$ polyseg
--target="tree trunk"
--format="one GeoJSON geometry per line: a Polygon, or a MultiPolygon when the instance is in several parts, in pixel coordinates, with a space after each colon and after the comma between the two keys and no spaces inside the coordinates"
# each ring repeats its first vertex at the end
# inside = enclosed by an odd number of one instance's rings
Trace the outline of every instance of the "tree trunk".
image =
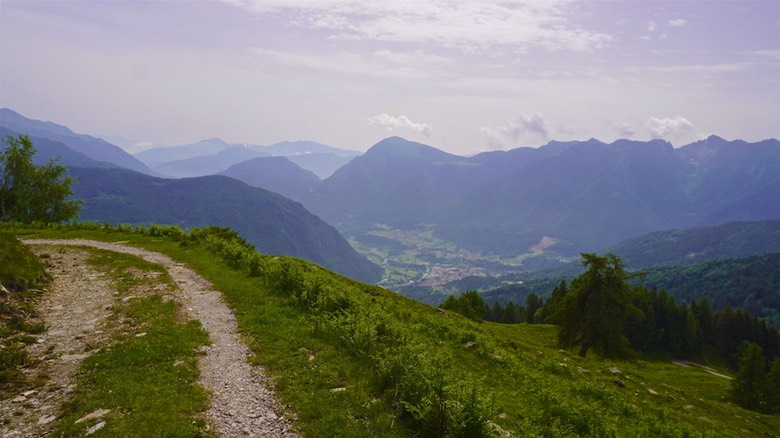
{"type": "Polygon", "coordinates": [[[579,356],[584,358],[585,357],[588,350],[589,350],[590,346],[588,343],[583,343],[579,352],[579,356]]]}

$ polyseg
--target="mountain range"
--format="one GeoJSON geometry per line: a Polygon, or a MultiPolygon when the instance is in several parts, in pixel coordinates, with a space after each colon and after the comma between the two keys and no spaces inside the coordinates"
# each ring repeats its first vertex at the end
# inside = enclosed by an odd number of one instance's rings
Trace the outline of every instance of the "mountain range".
{"type": "MultiPolygon", "coordinates": [[[[355,279],[373,283],[381,277],[381,269],[354,250],[338,231],[310,213],[300,205],[280,195],[247,185],[234,179],[218,176],[176,180],[153,177],[157,173],[118,147],[91,136],[75,133],[66,127],[53,123],[28,119],[9,109],[1,109],[0,114],[0,136],[28,134],[37,150],[34,160],[35,164],[43,164],[56,157],[76,177],[75,196],[85,201],[79,219],[113,223],[148,223],[177,224],[183,227],[213,225],[231,227],[261,251],[270,254],[282,254],[303,258],[355,279]]],[[[203,151],[220,147],[219,141],[208,141],[197,146],[203,151]]]]}
{"type": "Polygon", "coordinates": [[[268,146],[245,144],[230,144],[217,138],[191,144],[169,147],[153,148],[140,152],[134,155],[162,175],[176,178],[211,175],[223,172],[233,165],[258,157],[286,157],[291,161],[323,178],[330,176],[337,169],[359,154],[359,152],[341,149],[311,141],[285,141],[268,146]]]}
{"type": "Polygon", "coordinates": [[[546,252],[553,256],[572,257],[583,251],[597,251],[626,239],[652,231],[699,225],[713,225],[736,220],[759,220],[780,218],[780,142],[774,139],[753,143],[712,137],[677,149],[661,139],[645,142],[621,140],[608,144],[595,140],[551,143],[536,149],[522,148],[504,152],[487,152],[471,157],[455,156],[428,146],[395,137],[383,140],[324,180],[305,196],[298,198],[306,207],[349,235],[383,224],[400,229],[433,229],[433,235],[468,249],[510,257],[526,253],[541,242],[546,242],[546,252]]]}
{"type": "MultiPolygon", "coordinates": [[[[712,137],[678,148],[663,140],[644,141],[618,140],[609,144],[593,139],[585,141],[551,142],[541,147],[487,152],[465,158],[398,137],[385,138],[362,155],[313,142],[284,142],[269,146],[230,144],[217,138],[171,148],[152,149],[136,154],[148,167],[119,148],[94,137],[77,134],[58,124],[27,119],[11,110],[2,109],[0,126],[11,132],[28,132],[41,147],[40,156],[55,156],[61,150],[64,164],[74,167],[110,168],[114,167],[135,168],[148,174],[177,173],[181,175],[218,173],[293,199],[347,236],[380,245],[414,247],[415,243],[404,242],[375,231],[388,229],[426,236],[465,250],[485,260],[518,260],[530,270],[575,259],[580,252],[597,252],[625,240],[654,231],[738,221],[756,221],[780,218],[780,144],[775,138],[754,143],[712,137]],[[330,163],[335,172],[324,178],[300,164],[301,158],[313,162],[324,158],[343,159],[346,164],[330,163]]],[[[144,219],[131,210],[144,201],[119,187],[107,193],[79,192],[96,206],[108,199],[117,201],[99,210],[104,217],[126,221],[160,221],[196,225],[177,218],[175,209],[144,219]]],[[[189,180],[191,190],[205,190],[208,185],[220,186],[226,200],[250,188],[225,182],[225,177],[189,180]]],[[[218,224],[240,226],[241,234],[259,236],[251,220],[239,221],[234,213],[214,203],[207,220],[217,222],[221,215],[235,218],[218,224]]],[[[136,183],[145,188],[162,187],[184,195],[179,182],[159,179],[136,183]]],[[[92,184],[86,179],[97,178],[105,185],[107,173],[80,173],[82,185],[92,184]]],[[[301,255],[291,234],[286,254],[301,255]]],[[[91,218],[100,219],[89,204],[84,212],[91,218]]],[[[184,217],[184,204],[169,200],[184,217]]],[[[315,263],[330,256],[308,254],[315,263]]],[[[323,248],[316,240],[310,243],[313,248],[323,248]]],[[[259,240],[248,239],[261,248],[259,240]]]]}

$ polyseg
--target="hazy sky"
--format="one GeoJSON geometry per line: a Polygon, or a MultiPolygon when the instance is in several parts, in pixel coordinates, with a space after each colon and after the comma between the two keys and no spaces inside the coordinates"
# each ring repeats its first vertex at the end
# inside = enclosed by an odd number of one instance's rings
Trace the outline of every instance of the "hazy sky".
{"type": "Polygon", "coordinates": [[[542,144],[550,140],[634,138],[665,138],[678,146],[711,134],[754,141],[780,135],[780,1],[523,1],[394,0],[60,1],[0,0],[0,104],[29,117],[65,124],[78,132],[130,139],[137,147],[181,144],[217,136],[230,142],[269,144],[284,140],[313,140],[339,147],[364,150],[388,135],[398,135],[459,154],[542,144]]]}

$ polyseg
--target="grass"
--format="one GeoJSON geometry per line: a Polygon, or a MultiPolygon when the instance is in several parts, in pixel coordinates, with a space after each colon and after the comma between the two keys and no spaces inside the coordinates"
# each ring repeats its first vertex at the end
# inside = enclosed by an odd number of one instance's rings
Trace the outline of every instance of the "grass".
{"type": "Polygon", "coordinates": [[[53,436],[77,436],[104,420],[105,425],[91,436],[149,437],[154,436],[186,437],[206,435],[205,423],[199,416],[208,407],[208,394],[198,385],[197,350],[207,342],[207,335],[196,320],[184,320],[178,303],[157,293],[148,293],[148,286],[163,284],[170,290],[174,288],[171,278],[161,266],[147,262],[135,256],[87,248],[91,255],[87,262],[99,271],[106,272],[122,298],[114,308],[113,338],[111,344],[85,359],[78,373],[76,388],[64,406],[54,428],[53,436]],[[104,416],[86,421],[77,421],[100,408],[110,411],[104,416]]]}
{"type": "Polygon", "coordinates": [[[644,358],[631,362],[606,361],[591,355],[582,360],[573,352],[559,350],[555,344],[556,327],[543,325],[476,323],[455,314],[448,314],[377,287],[357,283],[300,260],[251,254],[236,244],[209,238],[196,241],[173,232],[174,238],[116,230],[29,230],[40,237],[86,237],[104,240],[120,240],[162,252],[189,265],[213,283],[236,313],[239,328],[255,354],[251,361],[263,365],[274,380],[280,399],[297,414],[296,425],[305,436],[486,436],[501,429],[517,436],[773,436],[780,430],[780,417],[748,412],[726,401],[730,381],[695,368],[674,365],[664,358],[644,358]]]}
{"type": "Polygon", "coordinates": [[[26,346],[36,340],[35,336],[44,330],[43,324],[36,320],[35,303],[40,294],[40,290],[32,289],[44,286],[49,280],[43,263],[13,236],[0,232],[0,283],[7,292],[0,291],[0,398],[7,398],[29,382],[21,370],[35,361],[28,353],[26,346]]]}

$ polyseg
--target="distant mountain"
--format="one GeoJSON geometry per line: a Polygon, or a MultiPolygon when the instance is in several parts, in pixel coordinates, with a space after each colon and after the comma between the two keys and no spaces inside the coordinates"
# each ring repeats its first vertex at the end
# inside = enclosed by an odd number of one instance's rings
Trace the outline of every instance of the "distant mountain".
{"type": "Polygon", "coordinates": [[[264,151],[267,155],[274,156],[294,156],[314,154],[330,154],[343,157],[352,157],[362,154],[358,151],[346,150],[311,141],[283,141],[266,147],[264,151]]]}
{"type": "Polygon", "coordinates": [[[164,175],[178,178],[185,177],[203,176],[216,174],[225,170],[235,164],[258,157],[266,156],[261,147],[255,146],[250,146],[234,145],[221,150],[217,153],[180,160],[170,161],[162,163],[153,167],[157,171],[164,175]]]}
{"type": "Polygon", "coordinates": [[[167,147],[158,147],[149,149],[136,153],[135,157],[145,163],[149,166],[154,167],[167,162],[182,160],[214,154],[233,145],[218,138],[213,138],[189,144],[167,147]]]}
{"type": "Polygon", "coordinates": [[[435,214],[451,200],[459,185],[460,176],[464,174],[461,164],[468,160],[419,143],[410,142],[398,137],[391,137],[378,143],[361,156],[355,158],[316,187],[314,193],[305,199],[305,205],[331,223],[351,222],[354,217],[357,225],[379,222],[407,226],[432,220],[435,214]]]}
{"type": "Polygon", "coordinates": [[[608,144],[595,140],[551,143],[537,149],[521,148],[506,152],[490,152],[471,157],[455,156],[425,145],[394,137],[381,141],[315,187],[313,193],[302,200],[309,209],[349,234],[356,234],[379,223],[406,229],[432,229],[435,236],[471,250],[510,257],[526,253],[546,237],[546,252],[552,257],[576,257],[579,252],[600,250],[623,240],[651,231],[700,225],[712,225],[735,220],[751,221],[780,218],[780,142],[774,139],[756,143],[729,141],[714,137],[676,149],[662,139],[645,142],[621,140],[608,144]]]}
{"type": "Polygon", "coordinates": [[[306,259],[342,274],[366,282],[375,282],[381,277],[381,269],[356,252],[335,229],[304,209],[301,205],[279,195],[262,189],[251,187],[239,181],[223,176],[213,176],[175,180],[157,178],[122,169],[71,168],[70,172],[79,182],[74,185],[75,196],[85,201],[79,219],[113,223],[146,223],[177,224],[183,227],[213,225],[231,227],[263,253],[289,255],[306,259]]]}
{"type": "MultiPolygon", "coordinates": [[[[36,153],[33,158],[33,162],[38,165],[46,164],[53,159],[58,159],[59,163],[67,167],[75,167],[119,168],[116,164],[94,160],[83,154],[74,150],[63,143],[54,141],[44,138],[29,136],[36,150],[36,153]]],[[[5,139],[8,135],[15,136],[20,134],[0,125],[0,138],[5,139]]],[[[0,150],[5,149],[5,142],[0,145],[0,150]]]]}
{"type": "Polygon", "coordinates": [[[258,157],[232,166],[219,174],[240,180],[251,186],[265,189],[292,199],[297,199],[302,197],[307,193],[311,191],[313,186],[320,182],[319,177],[295,164],[286,157],[258,157]]]}
{"type": "Polygon", "coordinates": [[[267,146],[244,144],[229,144],[219,139],[211,139],[188,145],[151,149],[135,154],[138,158],[144,161],[161,174],[172,177],[187,177],[211,175],[224,171],[231,166],[240,162],[263,156],[283,156],[322,177],[328,177],[338,168],[349,162],[353,158],[361,153],[342,149],[310,141],[286,141],[267,146]]]}
{"type": "Polygon", "coordinates": [[[0,125],[18,133],[28,134],[32,137],[46,139],[64,144],[75,151],[81,153],[94,160],[113,164],[125,168],[148,174],[156,174],[141,162],[120,148],[101,139],[87,135],[74,133],[67,127],[53,123],[29,119],[7,108],[2,108],[0,112],[0,125]]]}

